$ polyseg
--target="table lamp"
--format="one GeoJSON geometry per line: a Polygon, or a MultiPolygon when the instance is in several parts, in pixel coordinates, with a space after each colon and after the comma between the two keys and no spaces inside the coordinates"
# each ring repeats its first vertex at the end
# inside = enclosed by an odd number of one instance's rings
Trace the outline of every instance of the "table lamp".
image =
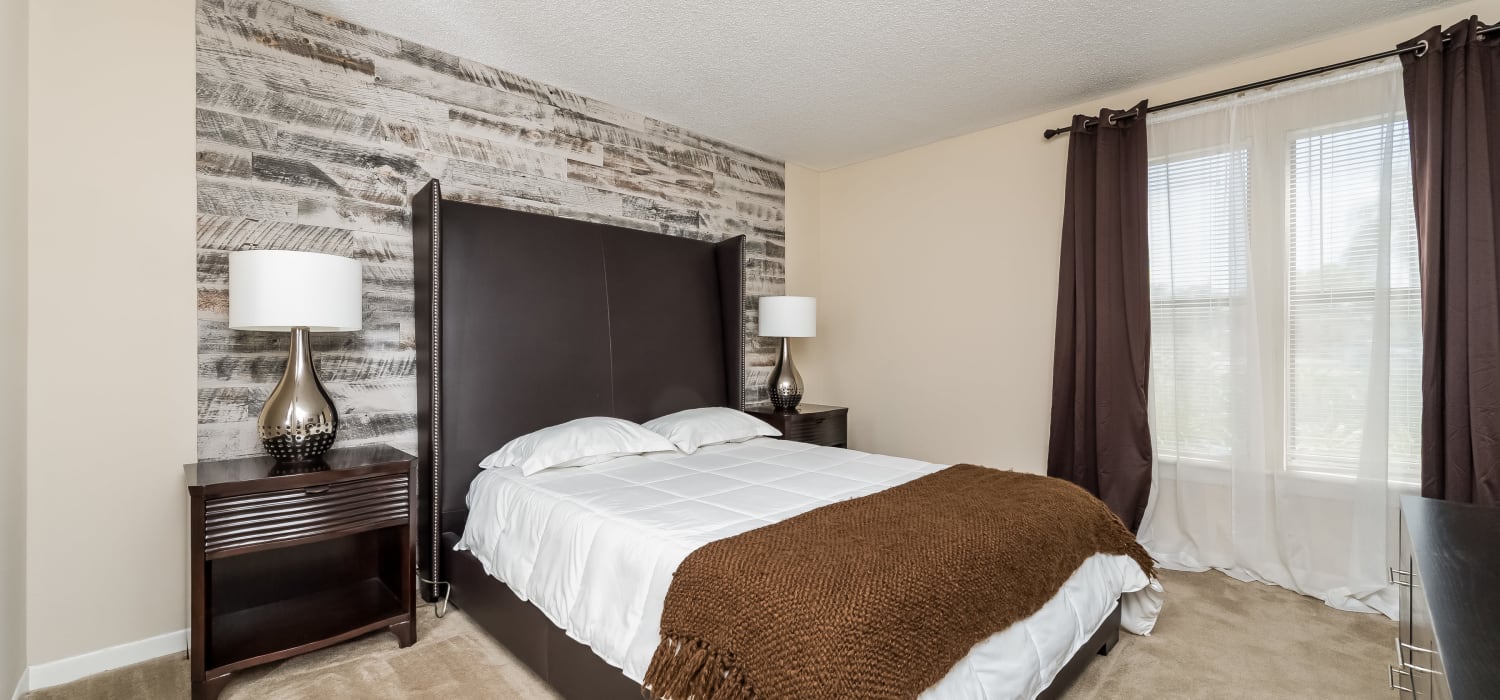
{"type": "Polygon", "coordinates": [[[332,446],[337,436],[338,414],[313,365],[309,333],[357,331],[361,329],[361,264],[353,259],[325,254],[278,250],[241,250],[229,254],[229,328],[245,331],[290,332],[289,356],[283,376],[266,401],[257,419],[258,434],[266,450],[280,462],[294,463],[315,461],[332,446]]]}
{"type": "Polygon", "coordinates": [[[781,338],[781,349],[768,383],[768,391],[771,403],[779,410],[792,410],[799,404],[803,393],[802,379],[791,358],[789,337],[814,337],[816,333],[816,299],[812,297],[792,296],[767,296],[759,298],[759,336],[781,338]]]}

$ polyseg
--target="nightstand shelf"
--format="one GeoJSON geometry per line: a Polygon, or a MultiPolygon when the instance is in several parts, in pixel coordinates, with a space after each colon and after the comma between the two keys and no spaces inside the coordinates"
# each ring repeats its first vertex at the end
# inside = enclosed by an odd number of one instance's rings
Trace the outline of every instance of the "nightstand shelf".
{"type": "Polygon", "coordinates": [[[791,410],[780,410],[768,405],[747,407],[745,412],[768,423],[782,432],[782,439],[824,446],[847,447],[847,408],[804,403],[791,410]]]}
{"type": "Polygon", "coordinates": [[[206,662],[212,675],[232,672],[284,657],[288,651],[292,654],[305,653],[403,622],[407,617],[400,597],[376,576],[338,587],[214,616],[209,623],[214,632],[208,648],[206,662]]]}
{"type": "Polygon", "coordinates": [[[386,445],[329,450],[318,464],[289,467],[267,457],[186,464],[190,500],[192,624],[190,647],[193,698],[197,700],[214,700],[235,672],[322,648],[378,630],[389,629],[403,648],[415,642],[415,599],[416,474],[414,457],[386,445]]]}

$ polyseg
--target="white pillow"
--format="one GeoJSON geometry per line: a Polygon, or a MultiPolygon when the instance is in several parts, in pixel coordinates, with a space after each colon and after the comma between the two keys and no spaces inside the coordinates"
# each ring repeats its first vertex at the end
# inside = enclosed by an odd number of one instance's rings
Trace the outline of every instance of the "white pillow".
{"type": "Polygon", "coordinates": [[[620,456],[675,450],[673,444],[665,438],[635,423],[621,419],[605,417],[586,417],[542,429],[516,438],[480,462],[482,468],[519,466],[523,474],[529,476],[549,468],[592,465],[620,456]]]}
{"type": "Polygon", "coordinates": [[[780,431],[768,424],[746,413],[726,407],[708,407],[685,410],[649,421],[643,426],[667,438],[682,452],[692,454],[700,447],[729,442],[736,442],[762,436],[775,437],[782,435],[780,431]]]}

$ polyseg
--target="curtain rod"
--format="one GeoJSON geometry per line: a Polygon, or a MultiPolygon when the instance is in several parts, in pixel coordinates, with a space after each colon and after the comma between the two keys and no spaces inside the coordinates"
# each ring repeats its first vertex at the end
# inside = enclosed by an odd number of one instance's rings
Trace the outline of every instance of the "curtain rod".
{"type": "MultiPolygon", "coordinates": [[[[1419,56],[1425,54],[1429,44],[1424,40],[1415,45],[1405,48],[1398,48],[1345,61],[1284,75],[1150,107],[1146,110],[1147,114],[1205,101],[1302,78],[1410,52],[1416,52],[1419,56]]],[[[1044,138],[1049,140],[1058,135],[1071,132],[1072,126],[1044,130],[1044,138]]],[[[1482,37],[1500,31],[1500,23],[1480,30],[1476,33],[1482,37]]],[[[1115,115],[1119,120],[1139,116],[1132,110],[1115,115]]],[[[1084,123],[1085,128],[1098,124],[1098,119],[1089,119],[1084,123]]],[[[1444,44],[1452,39],[1444,36],[1444,44]]]]}

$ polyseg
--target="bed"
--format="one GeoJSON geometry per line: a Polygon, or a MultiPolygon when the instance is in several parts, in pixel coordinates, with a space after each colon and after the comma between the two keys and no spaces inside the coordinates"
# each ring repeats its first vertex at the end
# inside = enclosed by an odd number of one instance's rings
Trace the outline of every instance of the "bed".
{"type": "MultiPolygon", "coordinates": [[[[708,447],[692,455],[665,453],[620,458],[585,468],[554,470],[523,478],[517,472],[477,467],[482,457],[518,435],[584,416],[612,416],[640,422],[683,409],[710,406],[744,407],[747,299],[744,292],[745,238],[701,241],[444,199],[435,180],[413,198],[413,226],[417,284],[419,448],[423,473],[421,576],[448,584],[423,586],[429,601],[442,593],[566,699],[639,698],[641,674],[654,646],[663,597],[677,563],[696,547],[833,502],[874,492],[940,469],[943,465],[768,439],[708,447]]],[[[1123,628],[1148,633],[1160,604],[1159,591],[1128,558],[1098,555],[1088,560],[1040,612],[979,644],[923,698],[1056,697],[1096,654],[1107,653],[1123,628]]]]}

